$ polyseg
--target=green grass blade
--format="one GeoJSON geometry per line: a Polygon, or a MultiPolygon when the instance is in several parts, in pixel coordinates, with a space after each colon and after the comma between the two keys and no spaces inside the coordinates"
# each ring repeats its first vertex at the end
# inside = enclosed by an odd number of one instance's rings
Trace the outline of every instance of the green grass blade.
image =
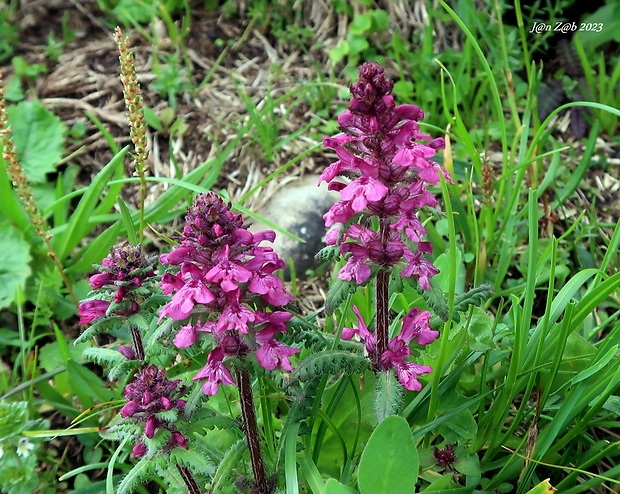
{"type": "Polygon", "coordinates": [[[55,250],[60,260],[66,259],[73,248],[77,246],[82,239],[92,230],[92,225],[88,222],[99,202],[100,198],[117,168],[122,166],[123,159],[129,148],[127,146],[113,157],[111,161],[97,174],[88,188],[82,197],[70,219],[65,230],[60,234],[55,237],[55,250]]]}

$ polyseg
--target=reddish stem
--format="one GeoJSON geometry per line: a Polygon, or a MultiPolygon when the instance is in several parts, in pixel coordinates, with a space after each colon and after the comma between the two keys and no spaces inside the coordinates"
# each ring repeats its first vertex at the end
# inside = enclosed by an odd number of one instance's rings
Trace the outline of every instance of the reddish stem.
{"type": "MultiPolygon", "coordinates": [[[[375,364],[380,367],[380,357],[388,350],[389,332],[389,281],[390,273],[389,269],[381,268],[378,273],[376,280],[376,328],[377,344],[375,364]]],[[[387,245],[389,234],[389,225],[387,219],[382,218],[380,222],[380,237],[383,247],[387,245]]]]}
{"type": "Polygon", "coordinates": [[[191,471],[188,467],[177,465],[177,468],[187,487],[189,494],[201,494],[200,488],[198,486],[195,480],[191,471]]]}
{"type": "Polygon", "coordinates": [[[237,379],[244,425],[244,430],[246,437],[250,454],[251,461],[255,479],[255,487],[252,491],[256,494],[272,494],[273,490],[269,485],[261,450],[256,416],[253,397],[251,378],[247,368],[245,367],[241,370],[237,371],[237,379]]]}

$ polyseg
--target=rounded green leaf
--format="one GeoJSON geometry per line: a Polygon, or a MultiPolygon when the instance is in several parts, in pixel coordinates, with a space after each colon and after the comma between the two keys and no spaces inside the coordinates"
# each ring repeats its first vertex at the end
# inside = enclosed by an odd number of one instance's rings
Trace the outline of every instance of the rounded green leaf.
{"type": "Polygon", "coordinates": [[[361,456],[358,474],[358,485],[362,494],[411,494],[414,490],[418,478],[419,466],[419,456],[407,421],[399,416],[390,416],[381,422],[372,434],[361,456]]]}
{"type": "Polygon", "coordinates": [[[0,250],[3,254],[0,258],[0,309],[7,307],[14,301],[17,289],[23,289],[25,283],[31,272],[29,264],[31,258],[29,250],[29,245],[24,239],[19,231],[8,223],[0,224],[0,250]]]}
{"type": "Polygon", "coordinates": [[[332,478],[327,481],[325,485],[325,494],[356,494],[356,491],[349,487],[342,484],[336,480],[332,478]]]}

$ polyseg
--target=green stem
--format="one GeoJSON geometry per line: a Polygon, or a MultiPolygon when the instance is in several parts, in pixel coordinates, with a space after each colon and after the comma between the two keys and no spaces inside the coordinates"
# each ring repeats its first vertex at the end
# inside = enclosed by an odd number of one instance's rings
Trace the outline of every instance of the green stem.
{"type": "Polygon", "coordinates": [[[137,162],[136,165],[140,180],[140,203],[139,207],[140,221],[140,234],[139,236],[140,244],[143,244],[144,239],[145,221],[145,202],[147,189],[146,186],[146,179],[144,169],[145,164],[146,163],[142,162],[139,168],[137,162]]]}

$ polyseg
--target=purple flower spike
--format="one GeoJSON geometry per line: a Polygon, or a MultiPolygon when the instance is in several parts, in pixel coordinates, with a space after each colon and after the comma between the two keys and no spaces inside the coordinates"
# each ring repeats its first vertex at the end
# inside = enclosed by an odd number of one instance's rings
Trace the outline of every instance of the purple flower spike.
{"type": "MultiPolygon", "coordinates": [[[[368,243],[352,234],[351,230],[361,226],[348,223],[361,213],[362,227],[369,225],[372,217],[379,217],[383,226],[405,234],[405,239],[414,244],[413,250],[405,247],[400,254],[403,277],[418,276],[424,289],[429,287],[427,279],[438,272],[417,258],[419,240],[427,233],[417,217],[417,211],[424,206],[435,206],[436,200],[426,189],[426,184],[437,184],[440,171],[450,181],[450,176],[440,165],[429,160],[445,145],[441,137],[424,144],[417,141],[421,139],[428,140],[432,138],[419,132],[418,120],[424,117],[423,111],[414,105],[395,106],[392,95],[393,83],[385,78],[384,69],[375,63],[365,63],[359,69],[360,80],[350,86],[352,97],[349,108],[338,119],[342,136],[324,138],[323,145],[337,152],[339,160],[324,171],[320,180],[328,182],[332,189],[339,190],[342,198],[324,217],[327,227],[340,222],[347,229],[340,243],[341,254],[349,256],[347,265],[338,275],[343,280],[354,280],[360,285],[370,278],[370,267],[375,266],[380,269],[395,262],[380,255],[373,257],[368,243]],[[334,179],[340,176],[354,177],[353,181],[344,186],[334,179]],[[363,248],[351,247],[350,243],[363,248]]],[[[389,236],[375,233],[385,244],[389,236]]],[[[387,243],[382,250],[387,253],[387,243]]]]}
{"type": "Polygon", "coordinates": [[[409,104],[396,106],[392,93],[394,84],[385,77],[384,69],[376,63],[364,63],[359,70],[359,80],[350,86],[351,98],[349,106],[338,118],[340,135],[323,139],[323,146],[334,150],[338,160],[323,171],[319,183],[326,180],[329,189],[340,192],[341,199],[324,216],[326,227],[342,224],[330,230],[325,238],[328,245],[338,246],[345,263],[338,273],[340,279],[363,285],[376,276],[376,331],[369,331],[356,306],[354,311],[358,319],[358,328],[344,328],[342,339],[349,339],[356,335],[362,339],[375,370],[395,369],[399,380],[406,389],[419,391],[421,387],[418,376],[431,372],[432,368],[404,361],[410,354],[409,344],[413,339],[420,345],[431,344],[439,335],[428,327],[430,314],[414,308],[405,316],[401,333],[389,339],[389,282],[392,271],[398,272],[402,278],[416,278],[421,288],[428,291],[431,280],[439,271],[424,255],[432,255],[432,245],[422,240],[427,233],[418,216],[420,208],[436,206],[437,201],[427,189],[427,185],[438,184],[441,175],[452,184],[451,177],[443,167],[431,160],[445,145],[443,138],[434,138],[419,131],[419,122],[425,115],[419,107],[409,104]]]}
{"type": "Polygon", "coordinates": [[[170,266],[162,278],[161,286],[164,294],[173,294],[171,301],[159,311],[160,319],[168,316],[177,321],[188,321],[180,329],[174,339],[175,345],[181,349],[198,342],[200,332],[209,333],[219,344],[208,356],[206,365],[195,375],[194,380],[206,380],[202,388],[205,394],[214,395],[222,385],[236,384],[225,363],[226,356],[245,358],[254,349],[259,363],[269,371],[278,366],[286,370],[292,369],[289,358],[300,351],[275,339],[275,333],[287,332],[284,323],[290,319],[290,314],[283,311],[273,311],[273,307],[282,307],[295,300],[285,290],[281,279],[273,273],[286,266],[272,248],[259,245],[264,241],[272,242],[276,237],[273,231],[250,233],[240,216],[232,213],[231,206],[213,193],[198,196],[187,212],[181,245],[171,252],[160,257],[162,264],[170,266]],[[207,320],[203,325],[192,315],[208,313],[207,320]]]}
{"type": "MultiPolygon", "coordinates": [[[[166,419],[159,413],[177,409],[177,418],[184,410],[186,401],[180,398],[184,392],[184,387],[180,385],[181,381],[177,380],[172,381],[165,378],[165,370],[159,369],[154,365],[149,365],[136,374],[134,380],[126,386],[124,394],[127,401],[119,413],[122,418],[144,424],[144,436],[151,440],[159,430],[168,430],[172,435],[179,434],[175,424],[176,420],[169,415],[165,415],[166,419]]],[[[133,452],[134,457],[142,456],[148,451],[143,441],[139,441],[134,447],[133,452]]],[[[178,444],[185,447],[184,443],[174,443],[171,448],[178,444]]]]}
{"type": "Polygon", "coordinates": [[[90,277],[89,282],[95,294],[92,298],[80,302],[78,313],[81,317],[79,324],[89,324],[100,318],[113,315],[129,316],[139,311],[142,296],[137,289],[143,286],[144,282],[154,277],[153,263],[154,259],[150,259],[145,256],[140,245],[134,245],[127,242],[119,246],[111,248],[109,256],[103,259],[101,264],[98,268],[100,272],[90,277]],[[108,313],[108,309],[112,303],[121,305],[108,313]]]}

